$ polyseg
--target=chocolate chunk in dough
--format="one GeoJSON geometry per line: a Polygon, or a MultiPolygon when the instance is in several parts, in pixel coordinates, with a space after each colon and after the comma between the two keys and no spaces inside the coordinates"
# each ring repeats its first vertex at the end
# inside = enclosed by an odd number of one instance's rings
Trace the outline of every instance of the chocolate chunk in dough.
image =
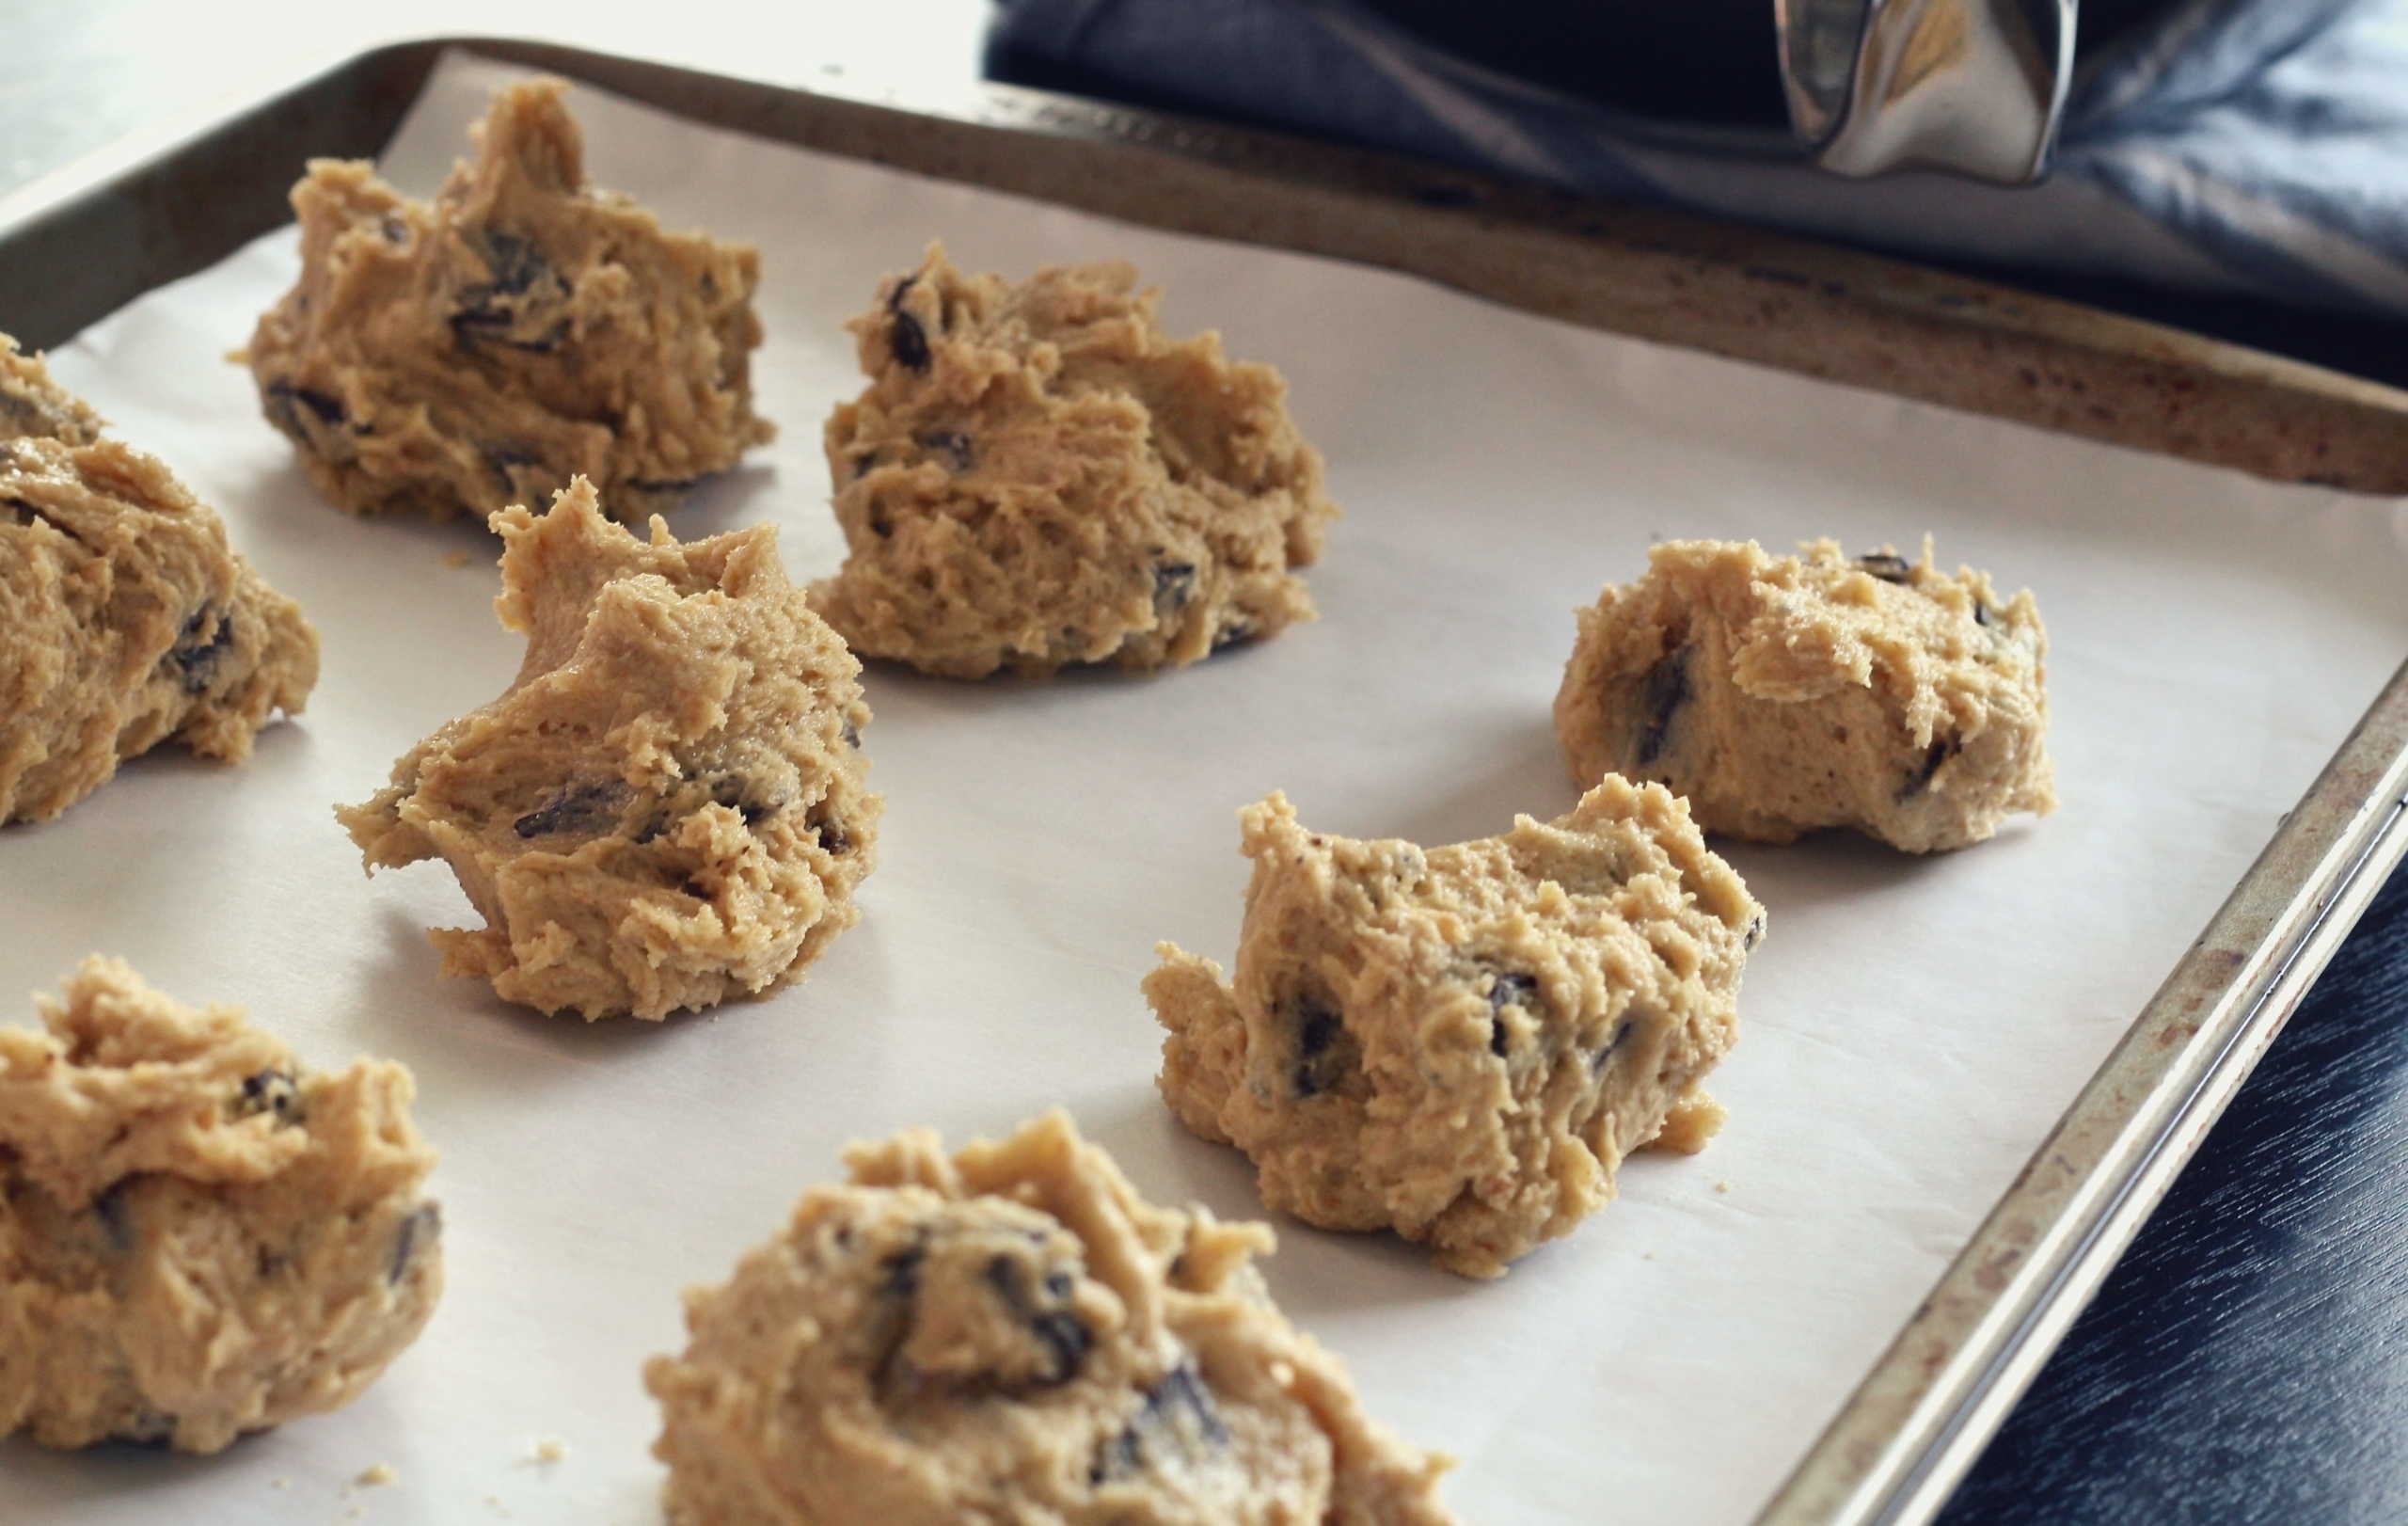
{"type": "Polygon", "coordinates": [[[273,711],[300,712],[318,675],[318,639],[295,604],[273,591],[228,544],[222,522],[154,457],[97,435],[98,417],[53,383],[41,362],[0,339],[0,821],[50,819],[111,778],[121,762],[171,739],[210,759],[243,762],[273,711]]]}
{"type": "Polygon", "coordinates": [[[2053,771],[2046,750],[2045,630],[2029,592],[2003,601],[1980,571],[1939,572],[1926,547],[1919,563],[1886,549],[1849,559],[1833,541],[1809,543],[1798,556],[1773,558],[1753,542],[1671,542],[1654,547],[1648,573],[1579,612],[1579,634],[1555,703],[1555,723],[1574,776],[1585,785],[1610,771],[1660,782],[1687,798],[1695,819],[1710,833],[1778,843],[1821,828],[1852,827],[1909,852],[1957,849],[1991,837],[2008,814],[2054,808],[2053,771]]]}
{"type": "Polygon", "coordinates": [[[93,957],[68,980],[62,999],[41,1003],[45,1029],[0,1028],[0,1438],[21,1430],[44,1446],[80,1447],[113,1439],[214,1453],[243,1434],[350,1403],[419,1335],[443,1288],[436,1208],[420,1190],[436,1159],[410,1121],[410,1073],[399,1064],[361,1059],[341,1073],[305,1073],[283,1044],[228,1008],[189,1009],[150,988],[122,962],[93,957]]]}
{"type": "Polygon", "coordinates": [[[1273,1247],[1269,1229],[1146,1203],[1108,1156],[1056,1112],[949,1157],[929,1130],[849,1150],[850,1184],[808,1191],[776,1237],[741,1259],[728,1283],[687,1295],[688,1348],[650,1361],[644,1375],[665,1416],[655,1453],[669,1465],[668,1517],[678,1526],[958,1526],[963,1522],[1047,1522],[1061,1526],[1446,1526],[1456,1518],[1434,1497],[1444,1462],[1405,1444],[1365,1414],[1341,1366],[1274,1308],[1252,1260],[1273,1247]]]}
{"type": "Polygon", "coordinates": [[[1120,262],[1046,268],[1017,287],[995,276],[963,276],[932,246],[919,269],[885,282],[870,310],[851,325],[869,388],[828,421],[826,451],[849,555],[837,576],[814,585],[813,602],[857,651],[947,676],[981,677],[1002,668],[1039,675],[1087,662],[1152,669],[1190,663],[1236,640],[1269,637],[1315,612],[1297,569],[1316,560],[1335,507],[1323,494],[1322,460],[1290,421],[1284,379],[1268,366],[1228,360],[1214,333],[1175,342],[1156,324],[1157,293],[1136,290],[1134,270],[1120,262]]]}
{"type": "Polygon", "coordinates": [[[1762,928],[1761,909],[1666,790],[1608,776],[1569,814],[1546,825],[1523,817],[1501,836],[1436,849],[1307,833],[1280,794],[1243,811],[1244,850],[1254,862],[1233,983],[1213,963],[1166,945],[1144,989],[1167,1034],[1160,1088],[1175,1113],[1199,1137],[1238,1146],[1253,1159],[1265,1202],[1326,1229],[1394,1231],[1429,1246],[1446,1269],[1486,1278],[1607,1204],[1624,1156],[1646,1147],[1700,1150],[1721,1118],[1701,1083],[1734,1041],[1743,960],[1762,928]]]}
{"type": "Polygon", "coordinates": [[[649,544],[610,524],[581,479],[542,518],[518,506],[493,517],[503,538],[501,621],[531,638],[518,678],[499,699],[443,726],[397,761],[390,785],[367,803],[337,811],[372,869],[439,856],[450,863],[486,927],[433,932],[449,974],[485,977],[504,998],[546,1010],[652,1018],[792,982],[858,914],[851,893],[872,868],[881,799],[866,788],[857,733],[869,720],[852,657],[786,580],[767,525],[682,545],[655,518],[649,544]]]}
{"type": "Polygon", "coordinates": [[[260,321],[247,353],[267,419],[294,442],[313,480],[333,502],[356,512],[490,513],[590,479],[614,514],[631,522],[673,506],[686,488],[774,434],[753,412],[749,363],[762,333],[752,301],[759,272],[756,251],[697,232],[671,233],[633,200],[585,183],[581,136],[563,103],[563,83],[538,80],[499,90],[480,131],[476,159],[460,164],[431,203],[405,199],[360,162],[315,161],[292,196],[303,231],[302,278],[260,321]]]}

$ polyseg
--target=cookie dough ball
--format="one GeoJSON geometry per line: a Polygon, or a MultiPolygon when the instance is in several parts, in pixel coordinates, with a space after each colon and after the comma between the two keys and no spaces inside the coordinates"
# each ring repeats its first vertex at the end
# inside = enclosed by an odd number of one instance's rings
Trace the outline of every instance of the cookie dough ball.
{"type": "Polygon", "coordinates": [[[849,555],[837,576],[814,586],[814,603],[857,651],[947,676],[979,678],[1003,667],[1036,676],[1083,662],[1151,669],[1187,664],[1234,642],[1273,635],[1315,612],[1296,568],[1316,560],[1335,508],[1322,492],[1323,463],[1288,417],[1285,380],[1270,366],[1228,361],[1213,332],[1174,342],[1156,326],[1157,291],[1135,291],[1135,271],[1122,262],[1044,268],[1017,288],[995,276],[965,277],[933,245],[918,270],[884,281],[869,311],[850,324],[870,388],[830,418],[824,438],[849,555]]]}
{"type": "Polygon", "coordinates": [[[848,1152],[852,1184],[809,1191],[780,1235],[743,1258],[728,1284],[688,1293],[686,1353],[653,1359],[644,1375],[666,1421],[654,1452],[670,1465],[669,1518],[682,1526],[948,1526],[970,1520],[1073,1526],[1440,1526],[1454,1519],[1434,1494],[1444,1463],[1405,1445],[1364,1414],[1339,1362],[1279,1314],[1251,1262],[1274,1245],[1267,1227],[1152,1206],[1057,1110],[999,1143],[975,1143],[949,1159],[927,1130],[848,1152]]]}
{"type": "Polygon", "coordinates": [[[1958,848],[1989,838],[2010,812],[2053,810],[2052,768],[2046,753],[2045,631],[2029,591],[2003,600],[1980,571],[1938,572],[1928,544],[1914,564],[1888,549],[1851,559],[1828,539],[1802,546],[1802,556],[1771,558],[1755,542],[1666,542],[1652,548],[1650,571],[1633,585],[1606,588],[1595,606],[1579,612],[1579,634],[1554,707],[1555,723],[1576,780],[1588,784],[1608,771],[1661,782],[1688,799],[1693,817],[1707,832],[1779,843],[1825,827],[1851,827],[1914,853],[1958,848]]]}
{"type": "Polygon", "coordinates": [[[578,480],[542,517],[514,506],[490,521],[503,538],[501,623],[530,637],[518,679],[499,698],[438,729],[397,761],[390,785],[365,804],[337,810],[372,870],[439,856],[450,864],[486,927],[433,931],[447,974],[485,977],[503,998],[547,1010],[652,1018],[792,982],[858,914],[851,894],[872,867],[882,799],[866,788],[859,729],[869,722],[855,660],[784,577],[770,526],[679,545],[656,517],[648,545],[605,519],[591,484],[578,480]]]}
{"type": "Polygon", "coordinates": [[[420,1334],[442,1289],[438,1207],[420,1191],[435,1159],[408,1119],[412,1079],[402,1065],[362,1059],[339,1074],[305,1073],[283,1044],[224,1007],[192,1009],[150,988],[123,962],[93,957],[67,981],[62,999],[40,1004],[47,1030],[0,1028],[0,1437],[22,1430],[45,1446],[71,1448],[118,1439],[214,1453],[246,1433],[351,1403],[420,1334]]]}
{"type": "Polygon", "coordinates": [[[50,381],[40,360],[0,350],[0,430],[55,429],[0,438],[0,644],[10,655],[0,662],[0,821],[50,819],[111,778],[121,762],[172,739],[205,757],[241,763],[273,711],[300,712],[318,675],[318,638],[294,603],[273,591],[229,545],[221,521],[152,456],[97,436],[98,419],[50,381]]]}
{"type": "Polygon", "coordinates": [[[22,355],[13,337],[0,333],[0,442],[22,438],[45,438],[68,445],[87,445],[99,439],[105,423],[89,405],[55,383],[39,356],[22,355]]]}
{"type": "Polygon", "coordinates": [[[1624,1156],[1640,1147],[1701,1150],[1722,1118],[1700,1083],[1734,1041],[1742,963],[1764,930],[1764,913],[1668,792],[1608,775],[1567,815],[1546,825],[1523,816],[1501,836],[1425,850],[1403,840],[1360,841],[1307,831],[1278,793],[1241,813],[1244,851],[1254,862],[1233,985],[1216,964],[1167,945],[1143,989],[1167,1033],[1160,1088],[1190,1131],[1251,1156],[1265,1202],[1326,1229],[1388,1229],[1430,1247],[1441,1267],[1484,1278],[1606,1205],[1624,1156]]]}
{"type": "Polygon", "coordinates": [[[670,233],[631,199],[586,183],[580,134],[562,102],[563,83],[543,80],[499,90],[478,135],[476,160],[459,164],[431,204],[404,199],[362,162],[314,161],[292,195],[303,235],[300,282],[261,319],[246,355],[268,421],[293,440],[314,482],[332,501],[355,513],[486,514],[560,490],[579,474],[598,485],[616,515],[637,523],[774,433],[753,411],[748,363],[763,334],[751,302],[759,278],[757,251],[696,233],[670,233]]]}

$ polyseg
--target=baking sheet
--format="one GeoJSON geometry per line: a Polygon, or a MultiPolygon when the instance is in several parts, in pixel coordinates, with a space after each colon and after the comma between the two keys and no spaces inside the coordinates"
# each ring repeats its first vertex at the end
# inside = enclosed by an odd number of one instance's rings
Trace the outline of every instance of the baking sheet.
{"type": "MultiPolygon", "coordinates": [[[[1116,224],[688,125],[580,91],[595,176],[664,213],[765,246],[763,405],[785,437],[680,512],[686,536],[771,519],[798,579],[840,560],[816,429],[859,383],[840,321],[934,234],[970,269],[1126,255],[1164,285],[1171,328],[1220,327],[1233,354],[1278,363],[1348,512],[1312,581],[1323,621],[1177,675],[958,686],[873,671],[872,778],[891,803],[863,918],[797,991],[661,1026],[546,1020],[438,976],[420,929],[473,916],[437,866],[364,880],[328,805],[366,797],[417,736],[508,682],[519,645],[491,622],[491,541],[471,527],[351,521],[321,506],[223,355],[293,276],[289,232],[135,305],[54,357],[57,372],[226,512],[235,541],[319,622],[326,668],[308,715],[269,731],[245,771],[154,755],[53,824],[0,836],[0,992],[47,986],[85,949],[116,951],[182,998],[240,1001],[323,1064],[372,1051],[413,1065],[447,1213],[451,1290],[425,1338],[358,1404],[203,1459],[0,1446],[0,1517],[90,1518],[655,1521],[654,1413],[636,1369],[678,1341],[677,1287],[721,1277],[852,1137],[926,1121],[958,1139],[1065,1102],[1150,1194],[1258,1215],[1244,1161],[1183,1136],[1151,1093],[1156,1033],[1134,986],[1159,936],[1228,960],[1244,881],[1231,810],[1283,787],[1316,828],[1442,842],[1570,805],[1546,714],[1577,604],[1639,569],[1657,534],[1918,542],[2037,589],[2050,625],[2062,811],[1961,855],[1911,861],[1849,838],[1728,852],[1773,914],[1742,996],[1743,1041],[1714,1081],[1734,1121],[1703,1156],[1632,1163],[1620,1204],[1492,1285],[1457,1281],[1394,1242],[1286,1226],[1268,1275],[1290,1313],[1347,1357],[1378,1414],[1465,1461],[1449,1492],[1467,1519],[1498,1523],[1666,1513],[1740,1520],[1779,1483],[2147,997],[2408,646],[2408,509],[2264,483],[1566,327],[1372,271],[1116,224]],[[559,1463],[531,1460],[539,1436],[569,1444],[559,1463]],[[397,1486],[347,1486],[380,1460],[397,1486]]],[[[430,191],[503,70],[462,58],[442,69],[387,157],[397,181],[430,191]]]]}

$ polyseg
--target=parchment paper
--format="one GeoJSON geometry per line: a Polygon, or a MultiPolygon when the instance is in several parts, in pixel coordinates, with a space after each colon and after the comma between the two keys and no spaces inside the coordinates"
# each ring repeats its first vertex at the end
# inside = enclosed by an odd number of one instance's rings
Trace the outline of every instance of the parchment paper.
{"type": "MultiPolygon", "coordinates": [[[[426,1335],[359,1403],[197,1460],[115,1447],[71,1457],[0,1444],[0,1519],[652,1523],[659,1477],[641,1360],[681,1342],[678,1289],[721,1279],[854,1137],[931,1123],[959,1140],[1064,1103],[1150,1195],[1259,1216],[1244,1160],[1184,1136],[1152,1091],[1158,1033],[1135,987],[1162,936],[1227,961],[1246,880],[1231,812],[1279,787],[1316,828],[1443,843],[1572,803],[1547,716],[1578,603],[1640,571],[1657,535],[1920,544],[2037,590],[2053,640],[2051,682],[2063,810],[1964,853],[1919,861],[1843,835],[1785,849],[1725,848],[1773,914],[1746,978],[1742,1042],[1713,1080],[1732,1122],[1704,1155],[1633,1162],[1617,1205],[1490,1285],[1454,1280],[1397,1241],[1284,1225],[1269,1280],[1289,1312],[1345,1356],[1376,1413],[1463,1460],[1450,1495],[1470,1522],[1745,1518],[1808,1444],[2182,950],[2408,647],[2408,508],[2263,483],[1541,321],[1374,270],[1147,230],[689,125],[580,90],[596,180],[765,250],[763,403],[783,438],[674,517],[687,537],[768,519],[798,580],[837,564],[818,426],[860,385],[840,323],[936,235],[972,270],[1126,255],[1164,286],[1171,329],[1220,328],[1234,355],[1277,363],[1347,512],[1312,582],[1323,621],[1171,676],[957,685],[876,669],[866,745],[890,809],[863,916],[798,990],[659,1025],[541,1018],[441,977],[420,929],[474,917],[439,866],[365,878],[329,808],[368,796],[418,736],[505,686],[521,649],[491,618],[494,543],[476,526],[350,520],[318,501],[227,352],[295,272],[290,230],[125,310],[53,357],[58,374],[226,514],[233,538],[324,632],[325,675],[304,718],[268,730],[246,769],[154,754],[52,824],[0,833],[0,993],[47,987],[87,950],[116,952],[181,998],[239,1002],[322,1065],[373,1052],[413,1066],[446,1214],[450,1289],[426,1335]],[[382,1461],[398,1485],[346,1486],[382,1461]]],[[[387,158],[406,188],[431,191],[500,72],[457,59],[439,74],[387,158]]]]}

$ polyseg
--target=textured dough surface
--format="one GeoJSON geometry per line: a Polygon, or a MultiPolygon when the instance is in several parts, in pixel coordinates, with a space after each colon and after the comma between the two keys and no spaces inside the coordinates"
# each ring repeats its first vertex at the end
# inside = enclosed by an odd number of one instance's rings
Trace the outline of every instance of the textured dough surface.
{"type": "Polygon", "coordinates": [[[1967,567],[1948,576],[1934,566],[1928,543],[1917,564],[1886,549],[1851,560],[1828,539],[1804,545],[1801,556],[1771,558],[1755,542],[1664,542],[1652,548],[1649,573],[1578,612],[1579,633],[1555,704],[1556,725],[1575,779],[1587,785],[1608,771],[1662,782],[1685,797],[1704,829],[1750,840],[1786,842],[1814,830],[1847,826],[1915,853],[1958,848],[1989,838],[2009,813],[2053,810],[2052,768],[2046,752],[2045,630],[2030,592],[2001,600],[1985,574],[1967,567]]]}
{"type": "Polygon", "coordinates": [[[0,333],[0,442],[21,438],[47,438],[68,445],[91,444],[100,437],[105,423],[88,405],[56,384],[40,356],[22,354],[12,337],[0,333]]]}
{"type": "Polygon", "coordinates": [[[40,1002],[45,1029],[0,1028],[0,1438],[21,1430],[48,1447],[78,1447],[115,1438],[212,1453],[246,1433],[349,1404],[419,1335],[442,1289],[438,1207],[420,1192],[435,1158],[410,1122],[411,1075],[402,1065],[362,1059],[338,1074],[304,1073],[285,1045],[227,1008],[188,1009],[148,986],[121,962],[93,957],[68,979],[61,1000],[40,1002]]]}
{"type": "Polygon", "coordinates": [[[581,138],[558,81],[534,81],[497,91],[472,162],[461,162],[431,203],[403,198],[362,162],[313,161],[291,198],[302,230],[302,277],[261,319],[246,354],[267,419],[295,444],[314,482],[330,501],[356,513],[491,514],[512,503],[539,501],[582,474],[629,523],[673,506],[696,479],[729,468],[774,431],[752,412],[749,358],[763,335],[751,301],[758,280],[758,252],[698,233],[669,233],[639,204],[586,183],[581,138]]]}
{"type": "Polygon", "coordinates": [[[949,1159],[928,1130],[848,1151],[851,1184],[807,1192],[780,1235],[743,1257],[729,1283],[687,1295],[688,1350],[649,1362],[645,1381],[665,1410],[656,1453],[670,1465],[669,1518],[681,1526],[1441,1526],[1455,1519],[1434,1498],[1444,1462],[1407,1446],[1364,1414],[1340,1364],[1273,1307],[1252,1260],[1274,1246],[1268,1227],[1153,1206],[1057,1110],[999,1143],[974,1143],[949,1159]]]}
{"type": "Polygon", "coordinates": [[[121,762],[172,739],[205,757],[241,763],[273,711],[300,712],[318,675],[318,638],[294,603],[273,591],[228,544],[222,522],[156,458],[99,436],[100,421],[85,405],[55,386],[38,358],[15,353],[13,342],[0,335],[0,821],[50,819],[111,778],[121,762]]]}
{"type": "Polygon", "coordinates": [[[1213,332],[1175,342],[1157,327],[1158,292],[1135,290],[1135,271],[1121,262],[1043,269],[1017,287],[993,275],[962,276],[933,245],[918,269],[884,281],[870,310],[850,323],[869,388],[828,421],[824,439],[848,557],[837,576],[815,585],[814,603],[857,651],[952,677],[981,677],[1004,667],[1037,676],[1082,662],[1149,668],[1186,665],[1232,642],[1271,636],[1315,612],[1296,568],[1316,561],[1335,508],[1323,495],[1322,457],[1299,436],[1285,406],[1286,381],[1270,366],[1228,361],[1213,332]]]}
{"type": "Polygon", "coordinates": [[[858,733],[869,719],[854,660],[785,577],[768,525],[680,545],[656,517],[648,545],[606,519],[591,485],[578,480],[540,518],[520,505],[492,517],[504,543],[499,619],[530,639],[518,677],[499,698],[442,726],[397,761],[390,785],[364,804],[337,810],[372,870],[439,856],[450,864],[486,927],[432,932],[449,974],[484,977],[503,998],[547,1010],[656,1018],[793,981],[858,914],[851,893],[873,866],[881,799],[866,789],[858,733]]]}
{"type": "Polygon", "coordinates": [[[1485,1278],[1606,1205],[1623,1157],[1640,1147],[1701,1150],[1722,1117],[1700,1083],[1735,1040],[1741,967],[1764,928],[1763,912],[1667,791],[1609,775],[1552,824],[1519,816],[1504,835],[1425,850],[1404,840],[1361,841],[1307,831],[1281,794],[1242,811],[1244,850],[1254,864],[1232,984],[1216,964],[1165,943],[1144,990],[1167,1035],[1160,1088],[1189,1130],[1250,1155],[1265,1202],[1325,1229],[1387,1229],[1429,1246],[1447,1270],[1485,1278]]]}

